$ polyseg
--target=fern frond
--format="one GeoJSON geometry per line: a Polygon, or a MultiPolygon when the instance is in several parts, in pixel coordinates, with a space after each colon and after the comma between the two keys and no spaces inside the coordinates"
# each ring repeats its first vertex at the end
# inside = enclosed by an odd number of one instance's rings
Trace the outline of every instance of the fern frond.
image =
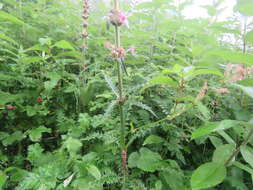
{"type": "Polygon", "coordinates": [[[159,118],[157,116],[149,106],[140,102],[135,101],[131,101],[131,105],[132,104],[141,108],[147,111],[148,111],[157,118],[159,118]]]}
{"type": "Polygon", "coordinates": [[[103,73],[105,80],[110,88],[111,88],[112,91],[116,96],[118,99],[119,95],[118,91],[116,87],[109,76],[108,76],[104,73],[103,73]]]}

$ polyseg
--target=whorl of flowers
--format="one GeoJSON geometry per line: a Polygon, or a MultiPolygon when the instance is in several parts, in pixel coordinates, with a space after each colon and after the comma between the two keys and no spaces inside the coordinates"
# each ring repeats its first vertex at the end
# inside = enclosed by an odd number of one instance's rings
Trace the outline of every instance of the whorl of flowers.
{"type": "Polygon", "coordinates": [[[113,58],[120,59],[125,57],[128,52],[131,52],[129,53],[134,54],[135,50],[135,48],[134,47],[130,47],[130,48],[126,50],[122,47],[117,47],[109,42],[106,42],[105,45],[105,47],[111,51],[111,55],[113,58]]]}
{"type": "Polygon", "coordinates": [[[128,21],[126,16],[125,15],[122,11],[116,9],[112,9],[110,12],[109,17],[109,19],[112,25],[120,27],[118,26],[120,26],[127,23],[127,21],[128,21]]]}
{"type": "Polygon", "coordinates": [[[83,40],[83,44],[82,48],[85,49],[87,48],[87,43],[88,33],[87,29],[88,25],[88,21],[87,21],[89,17],[89,4],[88,0],[83,0],[83,12],[82,16],[83,20],[83,30],[81,35],[82,35],[83,40]]]}
{"type": "Polygon", "coordinates": [[[242,80],[246,78],[251,74],[253,73],[253,66],[249,67],[244,67],[246,66],[242,63],[238,64],[229,64],[226,66],[224,74],[227,80],[227,81],[232,82],[236,82],[242,80]]]}
{"type": "Polygon", "coordinates": [[[196,98],[198,100],[202,100],[206,94],[208,90],[208,86],[207,82],[205,82],[201,89],[196,98]]]}

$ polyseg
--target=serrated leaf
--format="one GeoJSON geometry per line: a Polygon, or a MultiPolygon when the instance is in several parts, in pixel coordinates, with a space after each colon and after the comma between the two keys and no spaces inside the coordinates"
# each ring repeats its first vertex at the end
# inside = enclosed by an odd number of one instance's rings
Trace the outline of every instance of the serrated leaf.
{"type": "Polygon", "coordinates": [[[146,138],[143,144],[143,145],[152,144],[156,144],[161,143],[165,141],[164,139],[158,136],[154,135],[150,135],[150,136],[146,138]]]}
{"type": "Polygon", "coordinates": [[[217,185],[223,181],[225,179],[226,175],[226,169],[224,165],[222,164],[211,162],[207,163],[206,163],[197,168],[193,173],[191,179],[191,186],[193,190],[198,190],[212,187],[217,185]]]}
{"type": "Polygon", "coordinates": [[[119,95],[118,91],[116,87],[109,76],[104,73],[103,73],[105,80],[110,88],[111,88],[112,92],[114,93],[116,97],[119,97],[119,95]]]}
{"type": "Polygon", "coordinates": [[[48,90],[52,90],[58,83],[58,82],[61,78],[61,76],[59,74],[52,72],[50,73],[45,74],[46,77],[50,79],[50,81],[48,81],[44,82],[45,89],[48,90]]]}
{"type": "Polygon", "coordinates": [[[13,133],[4,139],[2,142],[4,146],[12,145],[15,141],[21,141],[24,137],[23,133],[21,131],[17,131],[13,133]]]}
{"type": "Polygon", "coordinates": [[[74,154],[81,148],[82,144],[80,141],[80,140],[72,138],[73,137],[69,137],[65,142],[66,143],[64,143],[66,147],[71,154],[74,154]]]}
{"type": "Polygon", "coordinates": [[[228,129],[232,127],[238,126],[241,122],[240,121],[232,120],[224,120],[220,122],[209,122],[207,123],[203,126],[195,130],[192,134],[192,139],[196,139],[197,138],[211,133],[212,132],[220,131],[228,129]]]}
{"type": "Polygon", "coordinates": [[[90,174],[98,180],[102,179],[101,178],[101,174],[98,168],[94,165],[91,165],[87,166],[87,169],[90,174]]]}
{"type": "Polygon", "coordinates": [[[153,172],[157,170],[158,170],[160,164],[161,158],[159,154],[152,151],[146,148],[141,148],[140,151],[140,156],[137,162],[137,167],[143,170],[144,171],[153,172]]]}
{"type": "Polygon", "coordinates": [[[41,126],[39,127],[28,131],[30,139],[35,142],[35,141],[39,141],[42,135],[42,133],[46,133],[44,132],[50,133],[51,131],[52,130],[43,126],[41,126]]]}
{"type": "Polygon", "coordinates": [[[150,107],[145,104],[144,104],[140,102],[134,101],[130,101],[133,105],[137,106],[147,111],[148,111],[157,118],[159,118],[157,116],[150,107]]]}

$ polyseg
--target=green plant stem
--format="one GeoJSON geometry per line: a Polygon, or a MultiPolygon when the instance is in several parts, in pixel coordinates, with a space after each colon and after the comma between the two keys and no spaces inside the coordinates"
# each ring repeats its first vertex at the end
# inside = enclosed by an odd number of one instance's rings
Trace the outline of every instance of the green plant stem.
{"type": "MultiPolygon", "coordinates": [[[[119,105],[120,123],[120,141],[121,151],[126,151],[125,134],[125,125],[124,108],[124,103],[123,98],[124,100],[123,93],[123,78],[122,71],[119,60],[117,63],[117,64],[118,86],[119,84],[119,105]]],[[[115,26],[115,39],[116,47],[119,48],[120,46],[120,28],[117,26],[115,26]]],[[[122,189],[126,188],[125,187],[125,183],[127,174],[126,168],[122,168],[123,170],[123,185],[122,189]]],[[[118,10],[119,8],[119,0],[114,0],[114,8],[118,10]]]]}
{"type": "Polygon", "coordinates": [[[225,163],[225,166],[228,166],[231,161],[232,161],[234,157],[236,157],[239,152],[240,152],[240,148],[243,146],[247,145],[247,144],[252,136],[253,134],[253,129],[251,129],[247,137],[246,138],[236,149],[225,163]]]}

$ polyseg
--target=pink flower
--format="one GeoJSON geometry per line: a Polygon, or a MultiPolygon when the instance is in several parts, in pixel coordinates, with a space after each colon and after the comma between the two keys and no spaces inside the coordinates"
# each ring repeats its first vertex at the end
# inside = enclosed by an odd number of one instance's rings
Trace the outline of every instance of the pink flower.
{"type": "Polygon", "coordinates": [[[245,79],[249,73],[250,71],[251,73],[251,68],[249,71],[249,68],[243,67],[245,66],[241,63],[239,64],[231,64],[227,65],[226,69],[225,70],[224,74],[229,82],[235,82],[245,79]]]}
{"type": "Polygon", "coordinates": [[[112,25],[113,24],[115,26],[120,26],[127,23],[127,18],[123,12],[119,10],[113,9],[110,12],[109,19],[112,25]]]}
{"type": "Polygon", "coordinates": [[[132,47],[128,48],[126,52],[128,53],[129,51],[133,56],[135,53],[136,48],[135,47],[132,47]]]}

